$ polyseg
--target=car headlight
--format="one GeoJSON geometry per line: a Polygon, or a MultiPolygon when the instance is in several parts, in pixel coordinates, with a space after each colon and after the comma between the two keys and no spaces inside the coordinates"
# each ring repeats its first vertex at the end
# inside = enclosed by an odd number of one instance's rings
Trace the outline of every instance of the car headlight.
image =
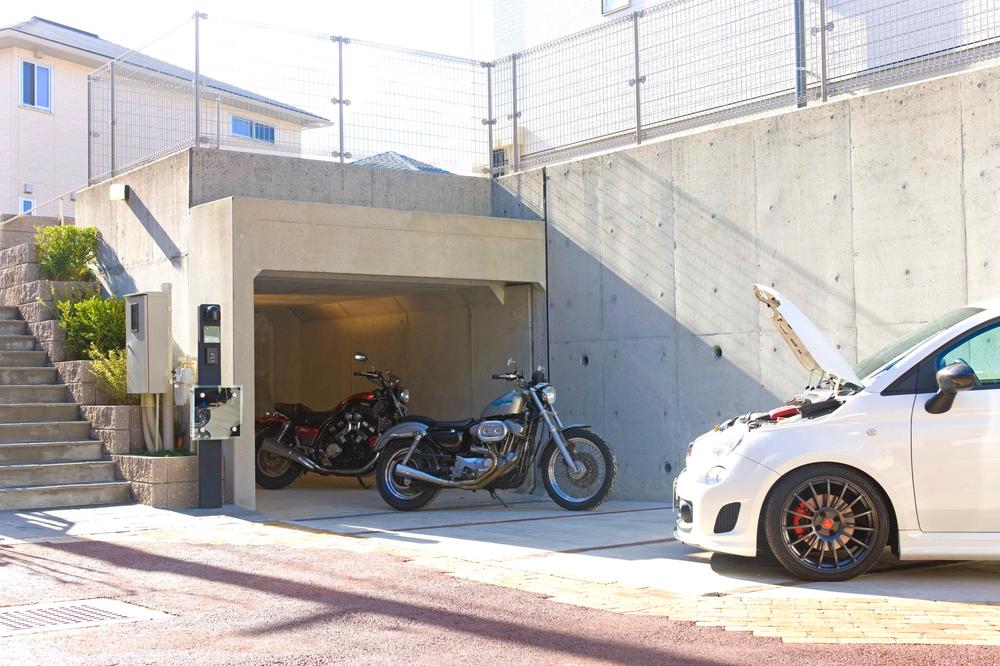
{"type": "Polygon", "coordinates": [[[399,393],[399,397],[400,401],[404,404],[408,403],[410,399],[410,393],[409,389],[403,388],[399,393]]]}
{"type": "Polygon", "coordinates": [[[556,400],[557,395],[556,390],[553,386],[547,385],[540,390],[541,394],[546,403],[553,404],[556,400]]]}
{"type": "Polygon", "coordinates": [[[708,470],[705,476],[705,482],[711,485],[717,484],[723,481],[726,477],[728,472],[724,466],[715,466],[708,470]]]}

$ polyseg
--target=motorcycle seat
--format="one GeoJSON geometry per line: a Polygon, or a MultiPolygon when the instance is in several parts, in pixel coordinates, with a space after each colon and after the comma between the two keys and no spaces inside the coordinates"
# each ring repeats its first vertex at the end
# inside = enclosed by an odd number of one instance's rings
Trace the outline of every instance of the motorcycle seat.
{"type": "Polygon", "coordinates": [[[465,431],[476,420],[472,418],[465,419],[454,421],[439,421],[433,420],[428,422],[428,426],[431,431],[447,431],[451,430],[460,431],[465,431]]]}
{"type": "Polygon", "coordinates": [[[331,416],[337,413],[335,409],[323,411],[314,411],[306,405],[302,403],[275,403],[275,410],[286,415],[297,425],[303,425],[307,426],[318,427],[331,416]]]}

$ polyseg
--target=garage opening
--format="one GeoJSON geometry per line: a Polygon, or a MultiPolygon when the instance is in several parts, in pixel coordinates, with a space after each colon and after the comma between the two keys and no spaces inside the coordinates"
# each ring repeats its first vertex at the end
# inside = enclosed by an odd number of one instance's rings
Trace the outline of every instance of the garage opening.
{"type": "MultiPolygon", "coordinates": [[[[505,389],[489,377],[505,369],[510,358],[527,370],[544,361],[544,339],[536,310],[545,304],[539,287],[527,284],[505,284],[349,276],[310,273],[264,272],[254,280],[255,417],[261,417],[278,403],[300,403],[317,412],[332,410],[345,398],[377,387],[369,379],[353,375],[354,371],[391,370],[409,392],[408,413],[442,419],[459,419],[478,415],[482,408],[505,389]],[[369,363],[355,361],[355,353],[367,354],[369,363]]],[[[357,479],[310,473],[305,473],[280,491],[256,486],[256,507],[264,513],[291,518],[388,510],[372,486],[366,490],[357,479]]],[[[362,478],[363,485],[374,486],[372,477],[362,478]]]]}

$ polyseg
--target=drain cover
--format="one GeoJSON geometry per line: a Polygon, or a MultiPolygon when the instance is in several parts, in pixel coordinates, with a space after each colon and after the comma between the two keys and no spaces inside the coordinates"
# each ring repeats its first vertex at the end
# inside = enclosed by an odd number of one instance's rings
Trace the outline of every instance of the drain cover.
{"type": "Polygon", "coordinates": [[[0,636],[79,628],[129,622],[168,618],[166,614],[119,601],[108,599],[81,600],[8,607],[0,608],[0,636]]]}

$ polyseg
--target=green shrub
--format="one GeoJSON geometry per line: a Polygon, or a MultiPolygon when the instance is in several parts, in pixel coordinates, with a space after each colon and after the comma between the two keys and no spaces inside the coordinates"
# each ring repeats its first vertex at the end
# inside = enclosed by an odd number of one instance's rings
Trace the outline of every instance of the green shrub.
{"type": "Polygon", "coordinates": [[[124,349],[110,349],[105,352],[92,347],[87,353],[93,361],[92,368],[98,387],[106,393],[112,404],[120,405],[139,404],[139,396],[127,392],[127,376],[126,353],[124,349]]]}
{"type": "Polygon", "coordinates": [[[99,295],[93,295],[87,298],[62,300],[56,303],[59,323],[64,332],[67,347],[85,359],[95,352],[105,353],[112,350],[125,348],[125,299],[112,298],[104,299],[99,295]]]}
{"type": "Polygon", "coordinates": [[[93,279],[93,274],[88,266],[96,260],[98,241],[98,233],[96,228],[84,228],[72,226],[52,226],[36,228],[36,242],[38,250],[38,260],[46,278],[59,281],[83,281],[93,279]]]}

